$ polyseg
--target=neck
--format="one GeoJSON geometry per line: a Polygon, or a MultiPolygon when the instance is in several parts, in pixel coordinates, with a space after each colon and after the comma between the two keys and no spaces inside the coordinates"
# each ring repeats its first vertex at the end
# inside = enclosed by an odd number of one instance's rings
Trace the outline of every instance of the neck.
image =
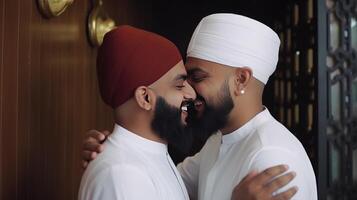
{"type": "Polygon", "coordinates": [[[126,129],[139,136],[147,139],[153,141],[165,144],[167,144],[167,142],[159,137],[152,129],[151,126],[151,120],[148,116],[149,114],[143,111],[136,107],[136,108],[132,106],[128,106],[122,107],[121,105],[121,107],[115,110],[114,115],[115,122],[126,129]]]}
{"type": "Polygon", "coordinates": [[[231,133],[236,130],[240,128],[245,124],[255,117],[257,114],[264,110],[264,106],[263,106],[261,101],[259,102],[253,103],[248,101],[245,105],[242,101],[239,105],[235,105],[228,117],[228,120],[226,126],[219,131],[221,131],[223,135],[231,133]]]}

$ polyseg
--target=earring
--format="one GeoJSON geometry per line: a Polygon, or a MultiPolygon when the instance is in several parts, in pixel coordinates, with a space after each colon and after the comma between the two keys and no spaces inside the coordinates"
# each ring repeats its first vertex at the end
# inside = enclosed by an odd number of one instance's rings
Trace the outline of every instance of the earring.
{"type": "Polygon", "coordinates": [[[244,89],[239,92],[243,95],[244,93],[245,95],[245,90],[244,89]]]}

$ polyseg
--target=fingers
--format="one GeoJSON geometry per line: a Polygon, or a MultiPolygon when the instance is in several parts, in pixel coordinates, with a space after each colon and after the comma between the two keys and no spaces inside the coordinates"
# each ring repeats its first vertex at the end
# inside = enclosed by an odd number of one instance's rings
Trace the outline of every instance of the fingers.
{"type": "Polygon", "coordinates": [[[82,160],[82,168],[85,169],[86,169],[89,163],[87,162],[89,161],[86,161],[82,160]]]}
{"type": "Polygon", "coordinates": [[[296,174],[295,172],[291,172],[287,173],[288,167],[287,165],[279,165],[267,169],[260,173],[254,171],[249,173],[234,189],[232,195],[232,199],[258,199],[281,200],[290,199],[297,191],[297,187],[290,188],[286,191],[279,194],[273,197],[273,193],[285,186],[289,183],[295,178],[296,174]]]}
{"type": "Polygon", "coordinates": [[[256,182],[257,185],[265,184],[267,183],[275,177],[280,175],[287,171],[288,170],[288,166],[286,165],[278,165],[267,169],[262,172],[253,179],[255,179],[254,182],[256,182]]]}
{"type": "Polygon", "coordinates": [[[107,131],[103,131],[106,133],[102,134],[104,133],[95,130],[91,130],[87,132],[86,137],[83,143],[83,150],[86,151],[98,152],[99,153],[103,151],[103,146],[100,144],[106,139],[106,135],[105,134],[111,134],[107,131]]]}
{"type": "Polygon", "coordinates": [[[249,181],[260,173],[256,172],[258,171],[253,171],[251,172],[242,179],[241,182],[242,183],[249,181]]]}
{"type": "Polygon", "coordinates": [[[110,135],[111,133],[109,131],[105,130],[101,132],[106,136],[104,137],[106,137],[110,135]]]}
{"type": "Polygon", "coordinates": [[[82,159],[82,165],[83,169],[85,169],[91,160],[95,159],[97,155],[97,154],[102,152],[104,148],[102,144],[110,133],[109,131],[105,131],[101,132],[95,130],[91,130],[87,132],[86,137],[84,140],[83,144],[82,159]]]}
{"type": "Polygon", "coordinates": [[[252,183],[254,179],[259,173],[256,171],[252,171],[242,179],[238,185],[236,185],[233,191],[231,200],[240,199],[249,199],[248,196],[252,195],[253,196],[258,194],[256,192],[258,188],[253,184],[252,183]]]}
{"type": "Polygon", "coordinates": [[[289,183],[295,178],[296,174],[295,172],[290,172],[288,173],[283,175],[273,180],[265,186],[268,192],[268,193],[272,193],[283,187],[289,183]]]}
{"type": "Polygon", "coordinates": [[[90,161],[96,158],[97,154],[97,152],[90,151],[84,150],[82,152],[82,159],[85,161],[90,161]]]}
{"type": "Polygon", "coordinates": [[[297,187],[293,187],[284,192],[280,193],[279,194],[274,196],[272,199],[273,200],[288,200],[290,199],[297,193],[298,189],[297,187]]]}
{"type": "Polygon", "coordinates": [[[83,145],[83,151],[87,151],[101,153],[103,150],[103,145],[97,142],[96,140],[94,141],[90,140],[92,141],[85,141],[85,143],[83,145]]]}
{"type": "Polygon", "coordinates": [[[106,136],[108,136],[110,134],[109,131],[106,131],[100,132],[96,130],[91,130],[87,132],[87,139],[95,140],[99,142],[97,143],[99,143],[103,142],[106,138],[106,136]]]}

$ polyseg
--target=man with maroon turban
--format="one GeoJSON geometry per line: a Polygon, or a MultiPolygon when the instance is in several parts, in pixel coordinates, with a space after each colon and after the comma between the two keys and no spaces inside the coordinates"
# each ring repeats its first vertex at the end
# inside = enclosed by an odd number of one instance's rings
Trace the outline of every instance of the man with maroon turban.
{"type": "Polygon", "coordinates": [[[186,81],[187,75],[178,49],[172,42],[156,34],[128,26],[121,26],[105,35],[103,44],[99,50],[97,60],[97,67],[99,87],[102,98],[105,103],[113,108],[115,125],[113,132],[104,144],[106,150],[94,161],[90,163],[82,178],[79,194],[79,200],[139,199],[154,200],[185,200],[189,199],[185,186],[181,177],[167,152],[167,143],[180,147],[190,143],[191,134],[187,125],[188,118],[187,107],[196,97],[194,90],[186,81]]]}

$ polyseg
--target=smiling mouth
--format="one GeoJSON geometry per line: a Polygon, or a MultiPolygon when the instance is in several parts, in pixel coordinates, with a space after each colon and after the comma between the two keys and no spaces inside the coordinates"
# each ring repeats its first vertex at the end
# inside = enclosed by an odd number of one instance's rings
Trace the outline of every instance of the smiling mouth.
{"type": "Polygon", "coordinates": [[[202,106],[203,105],[203,101],[199,100],[197,100],[194,102],[194,106],[197,107],[202,106]]]}
{"type": "Polygon", "coordinates": [[[181,107],[181,111],[184,112],[190,113],[191,112],[194,110],[195,110],[195,102],[193,101],[186,101],[182,103],[181,107]]]}
{"type": "Polygon", "coordinates": [[[181,111],[186,112],[188,112],[188,108],[189,104],[187,103],[183,104],[181,107],[181,111]]]}
{"type": "Polygon", "coordinates": [[[190,120],[191,115],[194,114],[191,112],[195,109],[194,106],[194,102],[192,101],[184,101],[181,106],[180,111],[181,109],[181,114],[183,123],[187,125],[187,124],[190,120]]]}
{"type": "Polygon", "coordinates": [[[203,100],[197,99],[194,101],[194,108],[196,112],[197,116],[197,117],[201,117],[202,114],[204,110],[205,106],[205,102],[203,100]]]}

